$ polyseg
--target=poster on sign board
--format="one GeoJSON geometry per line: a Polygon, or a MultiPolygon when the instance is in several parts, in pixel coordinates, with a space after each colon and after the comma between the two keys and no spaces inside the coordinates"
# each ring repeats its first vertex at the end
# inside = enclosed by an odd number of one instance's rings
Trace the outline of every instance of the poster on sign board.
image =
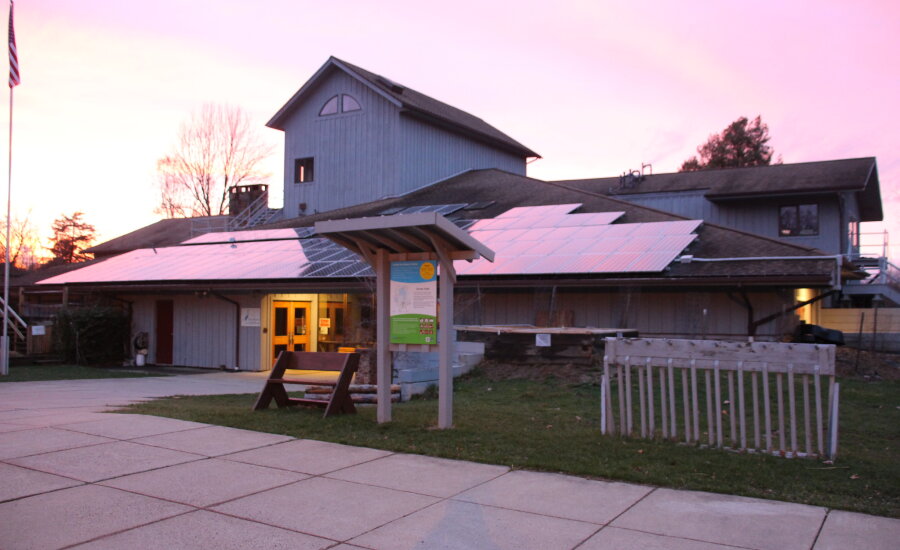
{"type": "Polygon", "coordinates": [[[390,295],[391,301],[390,322],[391,343],[406,344],[437,344],[437,296],[436,261],[399,261],[391,262],[390,279],[390,295]]]}

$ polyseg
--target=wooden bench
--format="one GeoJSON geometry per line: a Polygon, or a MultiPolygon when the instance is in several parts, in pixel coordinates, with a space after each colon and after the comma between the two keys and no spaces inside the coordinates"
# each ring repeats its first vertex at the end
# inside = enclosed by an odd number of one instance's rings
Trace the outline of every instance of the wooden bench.
{"type": "Polygon", "coordinates": [[[356,410],[348,390],[351,380],[359,365],[359,353],[308,352],[281,352],[252,410],[267,409],[273,398],[279,408],[299,405],[325,407],[324,417],[340,414],[354,414],[356,410]],[[334,389],[329,400],[318,399],[290,398],[283,386],[287,384],[333,386],[334,389]],[[311,371],[335,371],[340,373],[334,382],[318,380],[295,375],[285,377],[285,371],[289,369],[311,371]]]}

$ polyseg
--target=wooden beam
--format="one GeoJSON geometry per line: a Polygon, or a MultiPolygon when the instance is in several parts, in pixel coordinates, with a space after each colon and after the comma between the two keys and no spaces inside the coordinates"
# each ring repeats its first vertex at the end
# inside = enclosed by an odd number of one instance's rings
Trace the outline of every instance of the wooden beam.
{"type": "Polygon", "coordinates": [[[452,371],[453,337],[454,328],[453,323],[453,286],[455,278],[445,275],[453,272],[453,265],[442,263],[439,279],[439,296],[440,302],[438,334],[439,372],[439,415],[438,428],[443,429],[451,428],[453,423],[453,375],[452,371]]]}
{"type": "Polygon", "coordinates": [[[386,249],[378,248],[376,256],[376,313],[377,335],[376,353],[377,363],[377,422],[384,423],[391,421],[391,398],[392,368],[391,353],[389,348],[390,338],[390,262],[386,249]]]}

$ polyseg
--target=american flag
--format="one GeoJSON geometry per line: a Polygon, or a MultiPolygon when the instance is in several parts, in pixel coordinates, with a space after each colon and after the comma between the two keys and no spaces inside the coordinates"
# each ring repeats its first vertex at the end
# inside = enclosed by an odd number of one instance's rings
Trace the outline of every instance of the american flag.
{"type": "Polygon", "coordinates": [[[15,86],[20,84],[20,78],[14,29],[13,18],[13,1],[10,2],[9,25],[9,87],[12,88],[15,86]]]}

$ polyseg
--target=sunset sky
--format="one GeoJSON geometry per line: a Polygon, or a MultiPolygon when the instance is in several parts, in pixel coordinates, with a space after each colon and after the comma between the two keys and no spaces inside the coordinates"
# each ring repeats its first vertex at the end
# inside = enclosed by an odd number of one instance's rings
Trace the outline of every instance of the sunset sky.
{"type": "MultiPolygon", "coordinates": [[[[674,171],[701,143],[740,116],[761,116],[770,127],[771,144],[786,163],[870,156],[877,157],[887,228],[893,235],[893,262],[900,258],[900,107],[900,3],[885,1],[566,1],[370,1],[310,2],[295,0],[157,0],[150,2],[99,0],[17,0],[16,31],[22,84],[15,88],[12,215],[30,217],[44,235],[57,215],[81,210],[105,240],[156,221],[155,164],[172,147],[179,124],[206,101],[242,106],[277,150],[269,162],[272,188],[282,188],[282,134],[263,125],[332,54],[481,117],[544,157],[529,166],[528,175],[544,179],[615,176],[649,161],[655,173],[674,171]]],[[[881,231],[879,223],[863,230],[881,231]]],[[[2,108],[5,129],[9,112],[2,108]]]]}

